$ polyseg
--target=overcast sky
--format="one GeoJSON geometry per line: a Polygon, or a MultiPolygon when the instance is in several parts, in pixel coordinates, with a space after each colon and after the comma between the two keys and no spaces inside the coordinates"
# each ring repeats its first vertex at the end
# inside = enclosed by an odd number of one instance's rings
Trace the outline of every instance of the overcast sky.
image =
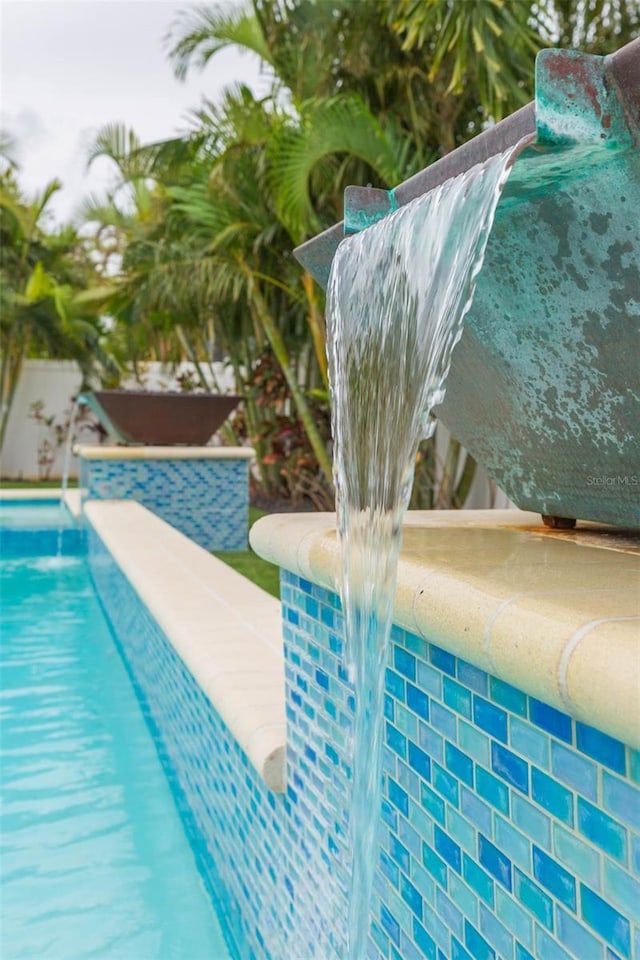
{"type": "Polygon", "coordinates": [[[267,80],[260,76],[258,58],[231,50],[220,53],[202,73],[194,71],[186,83],[175,80],[162,41],[176,14],[194,4],[183,0],[0,0],[1,126],[18,139],[19,181],[28,192],[38,190],[56,176],[65,184],[52,205],[57,218],[69,219],[85,194],[103,189],[113,175],[110,162],[100,159],[86,172],[87,146],[96,130],[108,122],[122,122],[133,127],[144,142],[168,137],[186,126],[185,115],[205,98],[215,100],[225,85],[242,79],[258,92],[266,92],[267,80]]]}

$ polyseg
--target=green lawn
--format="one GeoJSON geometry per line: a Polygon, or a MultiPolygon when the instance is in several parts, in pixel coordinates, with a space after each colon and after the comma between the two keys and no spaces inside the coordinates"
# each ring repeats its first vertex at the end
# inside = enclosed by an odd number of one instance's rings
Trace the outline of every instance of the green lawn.
{"type": "MultiPolygon", "coordinates": [[[[215,555],[240,573],[274,596],[279,598],[279,568],[273,564],[266,561],[259,557],[250,548],[246,551],[216,553],[215,555]]],[[[262,511],[250,507],[249,523],[250,527],[261,517],[266,514],[262,511]]]]}
{"type": "MultiPolygon", "coordinates": [[[[20,480],[8,480],[4,479],[0,481],[0,489],[14,489],[59,489],[62,485],[60,479],[44,481],[20,480]]],[[[68,482],[68,488],[75,488],[77,485],[77,480],[73,479],[68,482]]]]}

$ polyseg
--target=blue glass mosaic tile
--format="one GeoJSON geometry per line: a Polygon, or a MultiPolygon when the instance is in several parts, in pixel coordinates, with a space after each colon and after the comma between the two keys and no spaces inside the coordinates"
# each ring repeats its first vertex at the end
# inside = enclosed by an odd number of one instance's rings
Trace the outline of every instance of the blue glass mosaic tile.
{"type": "Polygon", "coordinates": [[[139,502],[206,549],[213,551],[233,551],[247,549],[249,495],[248,490],[249,463],[247,459],[157,460],[97,460],[80,459],[80,487],[86,489],[88,499],[132,499],[139,502]]]}
{"type": "Polygon", "coordinates": [[[459,745],[462,750],[469,755],[477,762],[483,766],[488,767],[490,763],[490,739],[486,734],[470,724],[462,720],[459,720],[458,727],[459,745]]]}
{"type": "Polygon", "coordinates": [[[512,865],[511,861],[505,853],[501,851],[481,834],[478,834],[478,852],[479,860],[483,867],[500,883],[510,891],[512,888],[512,865]]]}
{"type": "Polygon", "coordinates": [[[514,872],[514,891],[517,898],[539,922],[549,929],[553,929],[554,922],[553,913],[553,901],[538,885],[516,868],[514,872]]]}
{"type": "Polygon", "coordinates": [[[593,878],[598,876],[600,869],[600,858],[597,851],[590,845],[586,843],[573,833],[567,830],[559,824],[555,824],[553,829],[554,835],[554,852],[559,861],[570,869],[577,878],[588,880],[593,884],[593,878]]]}
{"type": "Polygon", "coordinates": [[[573,955],[581,960],[602,960],[603,952],[602,943],[571,915],[562,909],[558,907],[556,928],[560,941],[573,955]]]}
{"type": "MultiPolygon", "coordinates": [[[[637,754],[470,665],[437,646],[396,627],[386,679],[385,775],[367,960],[640,960],[638,917],[640,858],[636,801],[640,767],[637,754]],[[576,744],[566,741],[575,728],[576,744]]],[[[237,960],[343,960],[348,872],[346,807],[350,762],[347,752],[353,717],[353,696],[341,656],[341,616],[336,596],[287,572],[282,573],[287,673],[288,783],[286,796],[270,794],[204,697],[116,570],[93,575],[103,583],[101,594],[117,596],[115,616],[132,638],[131,657],[149,676],[144,682],[162,691],[157,723],[175,731],[163,746],[184,782],[183,801],[206,855],[200,865],[231,921],[237,960]]],[[[93,544],[96,571],[106,552],[93,544]]]]}
{"type": "Polygon", "coordinates": [[[492,906],[494,902],[494,883],[491,878],[475,860],[465,854],[463,857],[463,874],[466,881],[479,897],[492,906]]]}
{"type": "Polygon", "coordinates": [[[400,945],[400,926],[386,906],[383,904],[381,907],[381,911],[380,918],[382,926],[390,938],[396,945],[400,945]]]}
{"type": "Polygon", "coordinates": [[[388,693],[400,701],[404,701],[405,697],[405,681],[399,674],[387,667],[385,678],[385,687],[388,693]]]}
{"type": "Polygon", "coordinates": [[[452,939],[452,960],[473,960],[471,955],[454,936],[452,939]]]}
{"type": "Polygon", "coordinates": [[[452,677],[456,677],[456,660],[455,656],[432,643],[429,647],[429,655],[430,661],[439,671],[452,677]]]}
{"type": "Polygon", "coordinates": [[[603,798],[604,806],[611,815],[623,821],[636,830],[640,832],[640,789],[633,785],[609,774],[606,770],[603,774],[603,798]]]}
{"type": "Polygon", "coordinates": [[[533,858],[533,872],[536,879],[541,885],[548,890],[560,901],[572,910],[576,910],[576,880],[554,860],[543,851],[534,845],[532,850],[533,858]]]}
{"type": "Polygon", "coordinates": [[[532,954],[520,943],[516,943],[515,948],[515,960],[535,960],[532,954]]]}
{"type": "Polygon", "coordinates": [[[445,820],[445,804],[443,799],[424,783],[421,786],[421,800],[423,806],[437,822],[444,824],[445,820]]]}
{"type": "Polygon", "coordinates": [[[486,672],[463,660],[459,660],[457,666],[457,675],[459,680],[465,687],[486,697],[488,689],[489,678],[486,672]]]}
{"type": "Polygon", "coordinates": [[[533,769],[531,775],[531,794],[533,799],[558,819],[573,827],[574,820],[574,795],[567,789],[561,785],[557,781],[538,770],[533,769]]]}
{"type": "Polygon", "coordinates": [[[502,887],[496,887],[496,914],[508,930],[523,944],[531,948],[533,947],[533,921],[531,915],[510,895],[502,887]]]}
{"type": "Polygon", "coordinates": [[[435,789],[450,803],[455,807],[459,807],[459,792],[460,786],[458,781],[439,765],[434,763],[432,766],[432,782],[435,789]]]}
{"type": "Polygon", "coordinates": [[[619,824],[600,809],[582,798],[578,798],[578,826],[581,833],[607,853],[619,860],[626,860],[627,840],[627,831],[619,824]]]}
{"type": "Polygon", "coordinates": [[[471,854],[475,853],[476,839],[476,832],[473,826],[465,817],[461,815],[452,807],[448,807],[446,815],[446,826],[449,836],[464,850],[471,854]]]}
{"type": "Polygon", "coordinates": [[[495,960],[495,951],[472,925],[467,920],[465,923],[465,944],[474,960],[495,960]]]}
{"type": "Polygon", "coordinates": [[[392,778],[388,778],[388,782],[387,791],[390,802],[401,812],[408,817],[409,803],[408,795],[392,778]]]}
{"type": "Polygon", "coordinates": [[[510,719],[510,736],[509,741],[512,748],[544,770],[549,769],[550,737],[539,729],[513,715],[510,719]]]}
{"type": "Polygon", "coordinates": [[[629,875],[626,871],[606,859],[604,865],[604,892],[610,902],[618,907],[635,923],[640,925],[640,882],[629,875]]]}
{"type": "Polygon", "coordinates": [[[409,740],[408,751],[408,760],[409,764],[416,772],[421,777],[428,782],[431,778],[431,762],[427,754],[413,743],[409,740]]]}
{"type": "Polygon", "coordinates": [[[413,936],[418,947],[425,960],[437,960],[436,947],[435,942],[418,920],[413,920],[413,936]]]}
{"type": "Polygon", "coordinates": [[[415,713],[418,718],[429,720],[429,702],[427,694],[409,682],[407,685],[406,698],[408,707],[415,713]]]}
{"type": "Polygon", "coordinates": [[[512,935],[500,921],[492,911],[488,910],[484,904],[480,904],[480,928],[482,933],[490,944],[494,947],[500,957],[512,957],[514,948],[514,940],[512,935]]]}
{"type": "Polygon", "coordinates": [[[585,885],[581,883],[580,891],[582,910],[582,915],[589,926],[603,937],[625,958],[629,958],[631,949],[631,934],[629,920],[585,885]]]}
{"type": "Polygon", "coordinates": [[[420,920],[422,919],[423,900],[420,894],[416,887],[403,875],[401,875],[400,890],[402,898],[407,904],[415,916],[420,920]]]}
{"type": "Polygon", "coordinates": [[[454,842],[448,834],[438,827],[436,827],[434,833],[434,840],[436,850],[439,854],[456,872],[460,873],[462,866],[462,854],[459,845],[454,842]]]}
{"type": "Polygon", "coordinates": [[[624,746],[618,741],[596,729],[581,723],[576,723],[576,737],[578,749],[597,761],[619,773],[624,775],[626,766],[624,746]]]}
{"type": "Polygon", "coordinates": [[[399,646],[394,646],[394,666],[397,672],[402,675],[407,679],[414,682],[416,678],[416,661],[415,657],[399,646]]]}
{"type": "Polygon", "coordinates": [[[526,871],[531,871],[531,841],[516,829],[513,824],[502,817],[495,815],[494,820],[495,825],[494,838],[497,846],[508,854],[512,862],[526,871]]]}
{"type": "Polygon", "coordinates": [[[476,795],[464,787],[461,787],[461,809],[464,814],[476,827],[484,832],[484,834],[490,836],[492,832],[492,812],[489,806],[476,795]]]}
{"type": "Polygon", "coordinates": [[[572,743],[572,730],[573,724],[570,717],[558,710],[531,697],[529,709],[529,717],[533,723],[551,734],[568,743],[572,743]]]}
{"type": "Polygon", "coordinates": [[[499,744],[494,742],[492,746],[492,769],[497,775],[522,792],[527,794],[529,789],[529,769],[527,763],[499,744]]]}
{"type": "Polygon", "coordinates": [[[597,768],[586,758],[554,741],[551,745],[551,768],[554,776],[587,798],[595,801],[597,797],[597,768]]]}
{"type": "Polygon", "coordinates": [[[527,711],[527,699],[526,694],[509,684],[495,677],[490,677],[490,698],[516,716],[526,717],[527,711]]]}
{"type": "Polygon", "coordinates": [[[456,733],[457,721],[456,715],[448,709],[440,704],[432,700],[431,705],[431,724],[445,736],[451,740],[455,741],[457,737],[456,733]]]}
{"type": "Polygon", "coordinates": [[[448,741],[445,745],[445,762],[446,766],[451,773],[461,781],[471,787],[473,786],[473,760],[448,741]]]}
{"type": "Polygon", "coordinates": [[[509,813],[509,792],[507,786],[502,782],[479,766],[476,770],[476,787],[478,795],[498,810],[505,814],[509,813]]]}
{"type": "Polygon", "coordinates": [[[463,925],[464,919],[461,912],[447,895],[439,888],[436,893],[436,907],[439,917],[441,917],[448,930],[455,935],[461,937],[463,936],[463,925]]]}
{"type": "Polygon", "coordinates": [[[536,930],[536,948],[537,956],[546,958],[544,960],[577,960],[573,957],[565,949],[542,928],[538,927],[536,930]]]}
{"type": "Polygon", "coordinates": [[[423,846],[423,853],[422,860],[424,866],[427,870],[443,888],[447,888],[447,869],[445,861],[426,843],[423,846]]]}
{"type": "Polygon", "coordinates": [[[506,743],[507,741],[507,715],[505,711],[479,696],[474,696],[473,711],[474,720],[478,727],[485,731],[491,736],[506,743]]]}
{"type": "Polygon", "coordinates": [[[471,692],[460,684],[448,677],[443,677],[443,695],[445,703],[453,710],[461,714],[467,719],[471,719],[471,702],[472,704],[471,692]]]}

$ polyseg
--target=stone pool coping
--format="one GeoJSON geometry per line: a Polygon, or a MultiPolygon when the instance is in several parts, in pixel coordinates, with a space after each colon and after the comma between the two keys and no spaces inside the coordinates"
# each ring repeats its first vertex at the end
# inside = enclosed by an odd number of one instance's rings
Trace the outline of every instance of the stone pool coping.
{"type": "Polygon", "coordinates": [[[284,663],[280,602],[139,504],[132,501],[88,501],[84,507],[84,515],[120,567],[269,788],[280,793],[284,790],[286,737],[285,714],[284,663]]]}
{"type": "MultiPolygon", "coordinates": [[[[547,703],[634,747],[640,747],[640,534],[592,524],[581,525],[576,531],[550,531],[535,514],[512,510],[410,512],[403,527],[404,541],[399,566],[394,622],[547,703]]],[[[265,559],[332,590],[339,589],[341,558],[333,513],[264,516],[251,530],[250,541],[255,551],[265,559]]]]}
{"type": "Polygon", "coordinates": [[[255,449],[248,447],[201,446],[118,446],[89,445],[76,445],[73,450],[75,455],[82,458],[92,460],[196,460],[209,459],[213,460],[232,459],[245,459],[250,460],[255,458],[255,449]]]}
{"type": "Polygon", "coordinates": [[[24,487],[0,489],[0,500],[15,501],[28,501],[41,500],[60,501],[62,492],[60,488],[31,488],[27,486],[24,487]]]}

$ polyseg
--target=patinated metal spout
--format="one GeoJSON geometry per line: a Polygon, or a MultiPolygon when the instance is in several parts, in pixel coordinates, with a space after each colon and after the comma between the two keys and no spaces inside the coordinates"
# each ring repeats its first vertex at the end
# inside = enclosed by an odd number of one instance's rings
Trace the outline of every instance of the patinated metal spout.
{"type": "Polygon", "coordinates": [[[567,521],[585,519],[640,527],[640,170],[640,40],[636,40],[604,59],[571,51],[544,50],[536,60],[536,100],[391,191],[352,187],[345,192],[345,220],[297,248],[294,256],[325,287],[336,248],[346,234],[363,229],[449,179],[517,143],[511,175],[502,195],[464,333],[454,353],[444,402],[436,413],[518,506],[567,521]]]}

